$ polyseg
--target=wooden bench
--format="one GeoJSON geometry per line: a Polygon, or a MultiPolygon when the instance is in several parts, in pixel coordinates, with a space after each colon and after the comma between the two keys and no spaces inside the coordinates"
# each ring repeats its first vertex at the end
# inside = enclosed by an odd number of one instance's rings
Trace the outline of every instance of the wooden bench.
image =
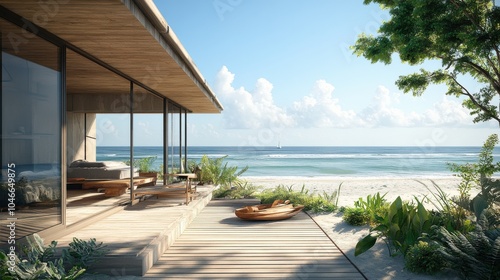
{"type": "MultiPolygon", "coordinates": [[[[105,196],[119,196],[126,193],[126,192],[130,187],[130,178],[126,179],[106,180],[86,181],[82,183],[82,189],[104,189],[105,196]]],[[[139,186],[153,182],[155,178],[151,177],[137,177],[133,179],[133,186],[139,186]]]]}
{"type": "Polygon", "coordinates": [[[177,174],[170,174],[167,176],[182,178],[186,181],[152,188],[143,188],[134,190],[134,199],[138,196],[150,195],[161,196],[167,196],[171,197],[180,195],[185,196],[185,202],[187,206],[196,194],[197,191],[196,186],[192,187],[192,179],[196,179],[196,175],[191,173],[181,173],[177,174]]]}
{"type": "Polygon", "coordinates": [[[178,197],[184,197],[185,195],[185,183],[183,182],[175,182],[177,183],[172,183],[167,185],[151,187],[143,187],[139,189],[134,190],[134,200],[138,197],[149,195],[152,196],[156,196],[157,198],[161,196],[178,197]]]}

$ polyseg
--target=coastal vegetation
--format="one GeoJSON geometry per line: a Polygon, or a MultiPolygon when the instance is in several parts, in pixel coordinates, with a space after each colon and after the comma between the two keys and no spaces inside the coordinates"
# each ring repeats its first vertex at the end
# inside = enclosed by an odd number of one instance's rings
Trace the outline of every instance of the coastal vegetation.
{"type": "Polygon", "coordinates": [[[228,155],[217,158],[211,158],[204,154],[199,162],[193,161],[188,161],[188,168],[192,173],[196,174],[198,180],[200,184],[213,184],[225,189],[231,188],[233,183],[237,184],[241,182],[240,176],[248,170],[248,166],[238,170],[238,166],[228,166],[228,162],[224,162],[228,155]]]}
{"type": "Polygon", "coordinates": [[[218,186],[212,194],[214,198],[237,199],[246,198],[259,198],[263,204],[270,203],[276,200],[290,200],[290,203],[304,205],[304,210],[310,210],[314,212],[334,212],[337,208],[341,185],[338,188],[338,190],[330,194],[326,192],[320,194],[310,193],[304,184],[299,191],[294,190],[293,186],[289,186],[279,185],[272,189],[261,190],[261,186],[256,186],[240,178],[243,173],[248,170],[248,166],[240,169],[236,166],[229,166],[225,160],[227,156],[216,158],[210,158],[204,155],[198,163],[194,161],[189,161],[188,166],[190,172],[195,173],[200,184],[213,184],[218,186]]]}
{"type": "Polygon", "coordinates": [[[213,192],[213,197],[216,198],[237,199],[250,198],[255,198],[261,187],[252,184],[248,182],[243,180],[239,180],[230,187],[228,186],[224,187],[220,187],[213,192]]]}
{"type": "MultiPolygon", "coordinates": [[[[157,158],[157,156],[148,156],[150,157],[146,157],[135,159],[133,162],[133,167],[138,168],[139,172],[145,172],[143,173],[152,172],[158,172],[157,170],[153,170],[152,167],[157,158]]],[[[130,160],[128,160],[124,162],[128,165],[130,165],[130,160]]]]}
{"type": "Polygon", "coordinates": [[[271,203],[276,200],[289,200],[293,204],[305,205],[303,210],[315,212],[332,212],[337,210],[341,186],[341,183],[336,191],[330,194],[326,192],[319,194],[309,192],[309,191],[304,184],[300,190],[301,191],[294,190],[293,186],[279,185],[273,189],[267,189],[257,195],[257,197],[261,199],[261,203],[266,204],[271,203]]]}
{"type": "Polygon", "coordinates": [[[377,193],[374,195],[368,195],[366,199],[360,198],[354,202],[354,207],[347,207],[342,209],[343,215],[343,220],[351,225],[356,225],[375,224],[378,217],[384,214],[388,210],[389,204],[384,197],[387,194],[381,195],[377,193]]]}
{"type": "Polygon", "coordinates": [[[326,192],[318,194],[309,192],[309,191],[304,184],[300,191],[294,190],[293,185],[291,186],[279,185],[274,188],[262,190],[262,187],[254,185],[244,180],[239,180],[230,187],[220,187],[213,192],[213,197],[216,198],[235,199],[250,198],[259,198],[262,204],[270,204],[277,200],[288,200],[295,205],[304,205],[304,210],[315,212],[334,212],[338,207],[338,201],[340,193],[340,185],[338,190],[330,194],[326,192]]]}
{"type": "MultiPolygon", "coordinates": [[[[157,158],[157,156],[150,156],[148,157],[141,158],[133,160],[133,166],[138,169],[139,173],[139,176],[144,177],[150,177],[154,178],[153,182],[152,182],[147,185],[152,185],[152,186],[156,185],[156,182],[158,178],[158,175],[163,172],[158,170],[153,169],[153,165],[157,158]]],[[[130,160],[125,161],[126,165],[130,165],[130,160]]],[[[163,174],[161,178],[162,180],[163,178],[163,174]]]]}
{"type": "Polygon", "coordinates": [[[56,256],[56,251],[57,241],[52,241],[49,246],[45,246],[42,238],[35,233],[32,237],[27,238],[27,242],[22,248],[20,254],[11,256],[0,250],[0,278],[6,280],[13,279],[65,279],[69,280],[78,278],[84,274],[88,268],[92,266],[95,262],[107,252],[106,246],[102,243],[97,243],[95,239],[90,239],[88,242],[74,237],[68,248],[62,249],[60,256],[56,256]]]}
{"type": "MultiPolygon", "coordinates": [[[[474,122],[494,120],[500,124],[499,108],[494,98],[500,96],[500,10],[492,0],[433,0],[429,1],[411,0],[406,1],[364,0],[364,4],[377,3],[390,14],[390,19],[383,22],[376,35],[361,34],[352,48],[354,53],[367,59],[373,63],[380,62],[390,65],[395,54],[399,54],[400,61],[413,65],[419,65],[427,61],[440,61],[442,66],[432,70],[421,69],[416,73],[400,76],[395,85],[405,92],[420,97],[431,84],[443,84],[447,86],[446,94],[458,97],[465,97],[462,104],[474,117],[474,122]],[[480,86],[469,86],[465,81],[471,78],[480,86]]],[[[412,201],[403,201],[399,196],[386,208],[382,208],[375,215],[375,221],[365,221],[371,224],[370,233],[357,243],[355,255],[361,254],[372,247],[379,238],[385,241],[391,254],[402,254],[405,258],[407,270],[422,273],[434,273],[446,268],[456,271],[465,279],[500,279],[500,180],[491,177],[500,170],[500,163],[493,163],[493,150],[498,141],[497,134],[490,136],[484,144],[477,163],[451,164],[447,166],[462,180],[458,186],[459,196],[450,198],[434,183],[434,190],[427,186],[432,196],[420,200],[415,197],[412,201]],[[427,210],[423,202],[431,202],[435,209],[427,210]],[[478,194],[471,198],[471,190],[479,190],[478,194]]],[[[345,213],[346,220],[363,223],[361,214],[366,214],[366,206],[358,203],[354,209],[345,213]]]]}
{"type": "Polygon", "coordinates": [[[405,257],[406,267],[411,271],[421,273],[433,273],[446,269],[456,270],[464,279],[498,279],[500,275],[500,183],[491,176],[499,170],[499,163],[494,163],[492,153],[495,146],[498,142],[498,137],[495,133],[489,137],[484,144],[477,163],[469,163],[462,165],[450,165],[450,169],[459,172],[458,177],[463,178],[458,187],[461,194],[457,197],[450,198],[434,183],[434,190],[428,187],[432,197],[425,197],[423,201],[416,198],[410,201],[404,201],[398,196],[388,207],[379,194],[372,197],[367,197],[366,201],[361,199],[355,203],[354,210],[344,213],[345,221],[354,221],[360,224],[370,223],[371,227],[368,235],[358,242],[355,249],[356,256],[365,252],[373,246],[379,238],[387,244],[391,255],[401,254],[405,257]],[[469,195],[472,188],[480,189],[479,193],[471,199],[469,195]],[[435,209],[429,210],[424,206],[424,201],[432,204],[435,209]],[[358,213],[366,214],[366,220],[356,219],[351,216],[362,216],[358,213]],[[367,215],[370,211],[374,213],[372,221],[367,215]]]}

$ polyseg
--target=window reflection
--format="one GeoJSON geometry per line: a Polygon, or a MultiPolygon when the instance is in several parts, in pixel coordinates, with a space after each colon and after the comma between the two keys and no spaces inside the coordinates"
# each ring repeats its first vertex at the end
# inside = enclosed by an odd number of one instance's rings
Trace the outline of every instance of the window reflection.
{"type": "MultiPolygon", "coordinates": [[[[1,160],[0,217],[3,228],[7,221],[7,216],[13,212],[16,219],[16,238],[20,238],[28,234],[40,231],[61,223],[62,219],[61,212],[61,78],[59,66],[59,48],[40,38],[33,35],[21,44],[14,45],[10,39],[15,35],[22,36],[23,32],[20,28],[1,20],[0,24],[2,35],[2,76],[1,99],[2,108],[1,119],[1,160]],[[15,201],[7,199],[13,195],[9,183],[15,188],[15,201]]],[[[2,230],[0,240],[5,241],[7,232],[2,230]]]]}

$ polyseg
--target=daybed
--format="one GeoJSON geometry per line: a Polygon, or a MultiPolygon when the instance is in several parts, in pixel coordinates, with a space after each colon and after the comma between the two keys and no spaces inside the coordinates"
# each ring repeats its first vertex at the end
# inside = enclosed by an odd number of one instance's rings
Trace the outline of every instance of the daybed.
{"type": "MultiPolygon", "coordinates": [[[[67,178],[82,178],[94,180],[112,180],[119,179],[130,178],[130,167],[123,162],[113,161],[91,162],[83,160],[77,160],[70,164],[67,170],[67,178]]],[[[132,177],[136,177],[139,176],[138,170],[134,167],[134,172],[132,177]]]]}

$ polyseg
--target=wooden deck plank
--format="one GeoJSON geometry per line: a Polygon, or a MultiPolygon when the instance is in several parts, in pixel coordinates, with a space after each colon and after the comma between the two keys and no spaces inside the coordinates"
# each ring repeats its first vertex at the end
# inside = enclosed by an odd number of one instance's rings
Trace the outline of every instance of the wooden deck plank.
{"type": "MultiPolygon", "coordinates": [[[[261,279],[335,279],[350,280],[354,280],[367,279],[362,277],[358,274],[348,273],[317,273],[314,278],[310,278],[306,275],[304,276],[296,275],[289,275],[281,273],[254,273],[250,275],[243,273],[219,273],[221,272],[210,275],[211,274],[207,274],[200,275],[189,273],[191,274],[181,274],[173,276],[168,278],[169,280],[184,279],[196,280],[201,279],[205,280],[216,279],[236,279],[240,280],[261,279]]],[[[154,275],[148,277],[148,279],[165,279],[163,274],[156,275],[152,274],[154,275]]]]}
{"type": "Polygon", "coordinates": [[[148,271],[144,278],[155,279],[256,279],[264,278],[287,279],[366,279],[359,271],[343,254],[310,217],[304,213],[300,213],[296,216],[285,221],[263,222],[243,221],[234,216],[234,210],[246,201],[211,201],[177,240],[161,257],[157,263],[148,271]]]}

